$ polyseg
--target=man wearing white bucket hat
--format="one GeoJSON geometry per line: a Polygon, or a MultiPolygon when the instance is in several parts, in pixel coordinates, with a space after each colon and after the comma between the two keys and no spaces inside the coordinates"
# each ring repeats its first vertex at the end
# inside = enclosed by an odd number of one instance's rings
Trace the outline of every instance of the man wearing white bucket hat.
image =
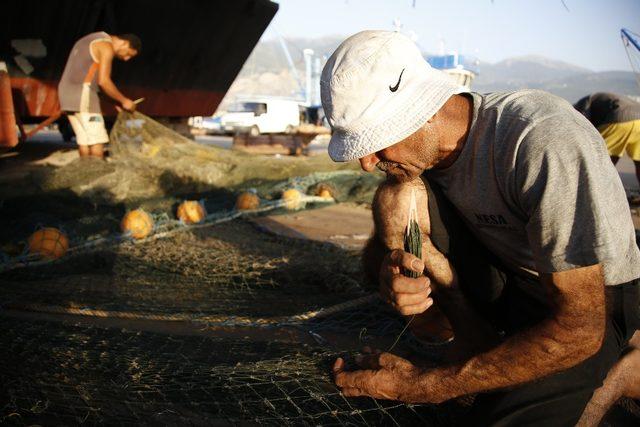
{"type": "MultiPolygon", "coordinates": [[[[321,75],[322,106],[333,131],[328,153],[336,161],[359,160],[364,171],[383,170],[388,180],[379,187],[373,205],[375,232],[365,251],[365,264],[372,267],[383,298],[404,315],[418,315],[411,329],[419,335],[434,301],[451,323],[460,357],[437,369],[423,369],[402,358],[386,353],[366,354],[358,359],[361,370],[348,370],[341,358],[334,365],[335,382],[346,396],[367,396],[411,402],[438,402],[479,392],[469,416],[475,425],[576,425],[591,397],[624,350],[633,355],[620,370],[640,361],[639,333],[628,343],[640,323],[638,311],[640,256],[624,191],[597,131],[565,101],[544,92],[530,90],[495,94],[460,93],[447,75],[430,68],[413,42],[399,32],[363,31],[345,40],[329,59],[321,75]],[[423,240],[422,260],[402,250],[410,193],[416,194],[423,240]],[[412,279],[401,274],[403,267],[424,274],[412,279]]],[[[629,382],[617,380],[619,393],[640,396],[635,375],[629,382]]]]}

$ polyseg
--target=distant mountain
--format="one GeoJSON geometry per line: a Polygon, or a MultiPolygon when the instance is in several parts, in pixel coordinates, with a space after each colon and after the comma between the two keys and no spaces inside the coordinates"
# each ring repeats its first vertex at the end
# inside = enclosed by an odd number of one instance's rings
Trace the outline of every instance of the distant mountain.
{"type": "MultiPolygon", "coordinates": [[[[279,72],[284,68],[288,68],[288,62],[280,40],[268,40],[259,42],[247,60],[241,73],[248,74],[259,72],[279,72]]],[[[322,57],[329,57],[342,41],[343,37],[335,36],[314,39],[300,38],[286,38],[285,43],[295,67],[302,73],[304,72],[304,62],[303,49],[312,49],[315,55],[322,57]]]]}
{"type": "Polygon", "coordinates": [[[480,62],[478,66],[479,74],[473,83],[479,87],[488,87],[497,86],[502,88],[513,87],[520,87],[523,85],[539,84],[545,81],[564,78],[592,72],[591,71],[562,61],[558,61],[539,56],[523,56],[525,57],[510,58],[494,64],[484,62],[480,62]]]}
{"type": "MultiPolygon", "coordinates": [[[[606,91],[633,96],[640,96],[640,91],[633,72],[620,71],[597,72],[565,62],[534,55],[506,59],[497,63],[479,62],[477,66],[479,73],[472,85],[473,90],[480,92],[504,91],[531,88],[545,90],[560,96],[573,103],[586,94],[601,91],[606,91]]],[[[259,95],[292,96],[300,90],[279,40],[267,40],[259,43],[248,59],[239,75],[227,94],[221,108],[225,107],[236,95],[259,95]]],[[[312,49],[318,57],[328,57],[344,39],[341,35],[316,39],[294,38],[286,38],[286,44],[298,77],[303,85],[305,80],[303,49],[312,49]]]]}
{"type": "Polygon", "coordinates": [[[616,71],[596,72],[564,62],[538,56],[526,56],[507,59],[494,64],[480,62],[478,66],[479,74],[473,82],[472,89],[481,92],[506,91],[526,88],[541,89],[555,94],[573,102],[590,93],[601,91],[606,91],[628,95],[640,95],[640,89],[636,82],[634,72],[616,71]]]}
{"type": "Polygon", "coordinates": [[[623,71],[609,71],[605,72],[601,72],[585,74],[546,81],[537,88],[553,93],[566,99],[573,103],[586,95],[591,93],[604,91],[616,93],[629,96],[636,98],[640,95],[640,89],[634,73],[623,71]]]}
{"type": "Polygon", "coordinates": [[[294,74],[295,72],[301,84],[305,85],[305,70],[303,49],[312,49],[316,55],[321,58],[330,56],[345,37],[335,36],[315,39],[297,38],[287,38],[285,43],[294,66],[291,69],[281,42],[277,40],[268,40],[259,42],[254,49],[220,105],[218,110],[226,110],[237,95],[262,95],[292,97],[300,92],[300,88],[294,74]]]}

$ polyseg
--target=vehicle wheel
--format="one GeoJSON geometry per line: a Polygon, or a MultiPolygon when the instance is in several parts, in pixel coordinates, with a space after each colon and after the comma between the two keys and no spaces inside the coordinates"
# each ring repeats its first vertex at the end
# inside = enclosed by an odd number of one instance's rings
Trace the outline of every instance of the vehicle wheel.
{"type": "Polygon", "coordinates": [[[249,131],[249,135],[253,137],[256,137],[260,135],[260,131],[258,127],[259,126],[252,126],[249,131]]]}

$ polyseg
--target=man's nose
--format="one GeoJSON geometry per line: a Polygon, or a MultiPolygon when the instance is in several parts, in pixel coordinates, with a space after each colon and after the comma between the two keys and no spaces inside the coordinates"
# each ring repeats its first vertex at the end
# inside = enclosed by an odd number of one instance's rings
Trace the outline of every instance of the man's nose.
{"type": "Polygon", "coordinates": [[[369,172],[373,171],[377,164],[380,160],[375,153],[374,153],[363,157],[359,159],[359,161],[363,170],[369,172]]]}

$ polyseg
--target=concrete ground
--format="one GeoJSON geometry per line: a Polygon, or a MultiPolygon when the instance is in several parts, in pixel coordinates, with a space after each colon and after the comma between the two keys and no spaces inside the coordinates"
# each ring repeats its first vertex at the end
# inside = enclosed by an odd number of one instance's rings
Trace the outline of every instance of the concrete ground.
{"type": "Polygon", "coordinates": [[[254,223],[273,233],[279,234],[287,237],[311,239],[312,240],[328,242],[347,249],[359,249],[364,246],[373,229],[373,222],[370,208],[365,206],[345,203],[345,204],[330,205],[322,208],[281,215],[266,216],[253,219],[254,223]]]}

